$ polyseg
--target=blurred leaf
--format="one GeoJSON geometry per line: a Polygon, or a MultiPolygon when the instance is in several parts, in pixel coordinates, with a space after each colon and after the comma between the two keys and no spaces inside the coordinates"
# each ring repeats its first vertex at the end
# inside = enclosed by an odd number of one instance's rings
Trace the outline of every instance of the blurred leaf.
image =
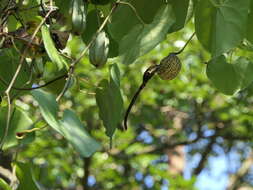
{"type": "Polygon", "coordinates": [[[73,146],[83,157],[88,157],[101,148],[101,145],[86,132],[84,127],[83,125],[74,112],[69,110],[65,110],[64,113],[63,118],[61,122],[61,132],[63,135],[73,146]]]}
{"type": "Polygon", "coordinates": [[[169,2],[172,6],[173,11],[175,15],[176,21],[169,30],[169,33],[177,31],[183,28],[186,22],[187,14],[188,12],[189,0],[180,0],[174,1],[176,0],[170,0],[169,2]]]}
{"type": "Polygon", "coordinates": [[[83,41],[87,44],[91,41],[92,37],[98,29],[99,27],[98,19],[99,19],[98,15],[97,10],[93,9],[94,10],[89,11],[87,15],[87,26],[85,30],[82,35],[82,37],[83,41]]]}
{"type": "Polygon", "coordinates": [[[12,190],[10,186],[1,178],[0,179],[0,189],[3,190],[12,190]]]}
{"type": "Polygon", "coordinates": [[[139,23],[141,23],[140,22],[131,8],[132,7],[130,7],[126,5],[118,5],[117,9],[114,12],[111,18],[111,22],[109,23],[108,24],[108,30],[110,33],[112,38],[116,40],[118,42],[127,34],[131,31],[131,29],[139,23]],[[125,24],[122,24],[123,23],[125,24]]]}
{"type": "Polygon", "coordinates": [[[119,53],[121,56],[123,64],[130,64],[134,62],[138,57],[143,55],[152,49],[163,40],[164,40],[169,29],[175,21],[173,14],[172,7],[168,5],[164,5],[159,11],[155,17],[152,23],[145,25],[139,24],[137,25],[126,35],[124,37],[120,42],[119,53]]]}
{"type": "Polygon", "coordinates": [[[253,70],[253,63],[247,59],[243,57],[241,57],[237,60],[236,61],[235,65],[234,63],[235,70],[240,78],[240,89],[243,89],[247,87],[252,83],[253,79],[253,74],[252,76],[253,70]]]}
{"type": "MultiPolygon", "coordinates": [[[[13,77],[16,71],[19,61],[19,57],[15,51],[16,50],[10,49],[4,49],[0,51],[1,62],[0,67],[0,78],[5,81],[5,83],[9,84],[13,77]]],[[[21,70],[13,86],[22,88],[27,87],[27,88],[31,87],[32,84],[31,83],[27,84],[27,82],[31,79],[31,75],[29,72],[29,67],[27,63],[25,61],[21,70]]],[[[3,94],[7,87],[1,80],[0,83],[0,94],[3,94]]],[[[11,93],[11,95],[17,93],[17,92],[22,93],[27,93],[23,91],[22,92],[20,91],[12,90],[11,93]]]]}
{"type": "Polygon", "coordinates": [[[81,122],[75,114],[75,113],[69,110],[65,110],[64,113],[62,120],[59,121],[57,114],[59,108],[54,96],[41,90],[33,90],[32,94],[39,104],[41,112],[43,117],[50,126],[66,138],[80,154],[84,157],[88,157],[100,148],[100,144],[97,142],[91,137],[89,135],[86,131],[85,128],[81,122]]]}
{"type": "Polygon", "coordinates": [[[251,3],[250,12],[248,16],[247,31],[247,40],[249,40],[253,45],[253,1],[251,0],[251,3]]]}
{"type": "MultiPolygon", "coordinates": [[[[155,16],[162,6],[166,4],[165,3],[163,0],[149,0],[147,4],[146,0],[139,0],[137,1],[130,1],[128,2],[132,4],[132,6],[134,6],[136,10],[135,17],[137,13],[146,24],[152,23],[153,19],[154,21],[155,16]]],[[[129,5],[124,5],[127,6],[129,5]]]]}
{"type": "Polygon", "coordinates": [[[215,4],[215,1],[206,0],[204,1],[200,1],[198,2],[195,14],[195,26],[196,32],[198,39],[205,48],[211,53],[214,58],[224,53],[237,46],[244,37],[246,31],[246,27],[248,14],[249,0],[240,1],[236,0],[229,0],[220,2],[220,4],[215,4]]]}
{"type": "Polygon", "coordinates": [[[64,66],[68,67],[66,62],[59,54],[50,35],[50,34],[49,30],[47,26],[42,26],[41,29],[43,41],[45,48],[49,57],[52,61],[52,62],[56,64],[59,70],[63,69],[64,66]]]}
{"type": "Polygon", "coordinates": [[[107,136],[112,137],[118,124],[120,123],[122,115],[123,107],[123,101],[120,90],[120,84],[119,80],[120,76],[119,70],[116,64],[115,64],[111,67],[110,72],[110,81],[109,81],[105,79],[100,82],[96,90],[96,101],[99,108],[99,115],[106,129],[106,132],[107,136]]]}
{"type": "Polygon", "coordinates": [[[238,89],[240,85],[240,80],[238,75],[233,65],[226,62],[226,60],[224,56],[220,56],[216,58],[214,58],[208,62],[206,70],[206,73],[208,77],[212,82],[217,89],[223,93],[229,95],[233,95],[238,89]]]}
{"type": "Polygon", "coordinates": [[[91,3],[98,5],[104,5],[109,3],[111,3],[109,2],[113,0],[91,0],[91,3]]]}
{"type": "Polygon", "coordinates": [[[59,125],[60,125],[58,119],[57,120],[58,105],[56,101],[54,96],[41,90],[35,90],[31,93],[35,99],[39,104],[40,110],[43,117],[50,126],[58,132],[61,133],[61,131],[59,125]]]}
{"type": "Polygon", "coordinates": [[[112,64],[114,65],[110,65],[110,81],[115,83],[119,88],[120,86],[120,71],[117,65],[118,64],[112,64]]]}
{"type": "Polygon", "coordinates": [[[36,184],[34,180],[34,177],[32,171],[31,165],[27,163],[18,163],[17,162],[16,167],[17,165],[16,174],[18,178],[20,183],[17,190],[40,190],[38,186],[36,184]]]}
{"type": "MultiPolygon", "coordinates": [[[[17,107],[16,106],[11,116],[11,120],[8,132],[8,134],[5,141],[4,148],[5,149],[18,145],[18,139],[16,139],[16,133],[27,129],[31,126],[33,122],[32,121],[26,112],[17,107]]],[[[0,139],[3,137],[6,124],[7,112],[8,108],[6,107],[2,107],[0,110],[0,139]]],[[[30,136],[26,138],[28,138],[31,140],[35,139],[33,135],[30,136]]]]}
{"type": "Polygon", "coordinates": [[[108,58],[113,58],[118,56],[119,54],[119,44],[116,40],[112,38],[111,34],[109,33],[107,28],[105,28],[105,31],[109,39],[109,49],[108,58]]]}

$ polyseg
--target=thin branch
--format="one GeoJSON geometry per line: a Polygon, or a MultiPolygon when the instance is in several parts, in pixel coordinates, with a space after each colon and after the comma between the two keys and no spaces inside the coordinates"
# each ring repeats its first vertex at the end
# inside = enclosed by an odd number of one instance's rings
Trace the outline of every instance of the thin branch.
{"type": "Polygon", "coordinates": [[[227,190],[234,190],[238,189],[240,179],[244,178],[242,177],[244,176],[248,173],[253,164],[253,152],[251,152],[247,158],[242,162],[241,166],[238,170],[237,173],[236,173],[230,177],[229,183],[226,189],[227,190]]]}
{"type": "Polygon", "coordinates": [[[190,37],[185,44],[182,49],[175,53],[177,55],[183,52],[184,50],[190,42],[195,35],[195,31],[190,37]]]}
{"type": "Polygon", "coordinates": [[[90,174],[90,170],[91,162],[91,160],[92,162],[91,157],[87,157],[89,158],[84,158],[83,160],[84,168],[83,166],[84,171],[84,175],[82,179],[83,189],[84,190],[89,190],[88,182],[88,178],[90,174]]]}
{"type": "Polygon", "coordinates": [[[201,160],[199,161],[198,166],[194,169],[193,174],[197,176],[203,169],[207,160],[208,156],[212,150],[213,145],[215,144],[217,135],[217,130],[216,132],[212,137],[211,135],[210,141],[206,147],[205,146],[205,151],[203,152],[201,156],[201,160]]]}
{"type": "Polygon", "coordinates": [[[143,25],[145,25],[145,23],[140,16],[137,11],[135,7],[130,3],[122,1],[120,1],[117,3],[129,6],[134,12],[136,16],[143,25]]]}
{"type": "MultiPolygon", "coordinates": [[[[67,76],[67,74],[63,74],[65,75],[62,75],[45,83],[45,84],[34,87],[28,88],[21,88],[13,86],[12,85],[12,89],[23,91],[28,91],[37,89],[45,87],[63,78],[66,78],[67,76]]],[[[4,85],[8,86],[8,84],[5,80],[1,78],[1,75],[0,78],[0,83],[1,81],[4,85]]]]}
{"type": "Polygon", "coordinates": [[[25,57],[33,40],[34,40],[36,35],[42,26],[45,22],[46,20],[52,12],[54,10],[50,9],[46,16],[43,19],[35,30],[33,34],[23,52],[22,56],[21,56],[19,64],[13,77],[8,87],[5,92],[6,96],[7,96],[8,108],[7,116],[6,121],[6,126],[4,130],[4,134],[0,142],[0,149],[2,149],[4,142],[7,136],[10,124],[11,114],[11,105],[10,92],[20,72],[22,68],[25,57]]]}
{"type": "Polygon", "coordinates": [[[81,53],[80,56],[71,63],[70,66],[68,74],[68,77],[64,87],[62,91],[57,98],[57,102],[58,101],[62,98],[67,90],[67,88],[73,75],[76,64],[83,58],[90,47],[95,40],[97,36],[104,28],[112,14],[115,10],[117,8],[119,0],[116,2],[115,2],[112,8],[107,16],[99,28],[93,36],[91,40],[85,48],[81,53]]]}

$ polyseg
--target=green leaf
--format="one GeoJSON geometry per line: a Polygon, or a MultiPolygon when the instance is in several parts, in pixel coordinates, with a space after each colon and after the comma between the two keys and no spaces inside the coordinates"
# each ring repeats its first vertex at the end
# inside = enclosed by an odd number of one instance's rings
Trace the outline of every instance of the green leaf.
{"type": "Polygon", "coordinates": [[[134,62],[138,57],[143,55],[152,49],[163,40],[164,40],[169,29],[175,21],[172,9],[170,5],[164,5],[159,11],[155,17],[152,23],[149,24],[144,26],[141,24],[136,25],[120,42],[119,53],[121,56],[122,62],[125,64],[130,64],[134,62]]]}
{"type": "Polygon", "coordinates": [[[64,66],[68,67],[67,63],[66,62],[59,54],[50,35],[50,33],[48,27],[44,25],[44,26],[41,27],[42,36],[44,45],[47,53],[49,57],[52,61],[52,62],[56,64],[59,70],[61,70],[64,66]]]}
{"type": "Polygon", "coordinates": [[[113,14],[111,18],[111,22],[109,23],[108,24],[108,29],[113,39],[114,39],[119,42],[124,36],[130,32],[133,27],[140,23],[140,22],[130,7],[126,5],[119,5],[118,7],[113,14]],[[123,23],[125,24],[122,24],[123,23]]]}
{"type": "MultiPolygon", "coordinates": [[[[33,122],[27,114],[27,113],[17,107],[15,107],[15,108],[11,115],[11,122],[9,127],[8,134],[5,140],[4,147],[2,148],[6,149],[18,145],[18,141],[16,138],[16,133],[27,129],[31,126],[33,122]]],[[[0,139],[2,138],[4,134],[4,130],[6,125],[7,112],[8,108],[6,107],[2,107],[0,110],[0,139]]],[[[35,137],[29,136],[29,137],[33,139],[35,137]]]]}
{"type": "Polygon", "coordinates": [[[252,83],[253,79],[253,74],[252,76],[253,70],[253,63],[247,59],[243,57],[241,57],[237,60],[236,61],[235,65],[234,63],[235,70],[240,78],[240,89],[243,89],[247,87],[252,83]]]}
{"type": "Polygon", "coordinates": [[[246,36],[249,41],[253,44],[253,1],[251,0],[251,3],[250,12],[248,16],[247,32],[247,36],[246,36]]]}
{"type": "Polygon", "coordinates": [[[91,3],[94,4],[99,5],[103,5],[107,4],[112,0],[91,0],[91,3]]]}
{"type": "Polygon", "coordinates": [[[63,135],[83,157],[88,157],[92,155],[93,153],[101,148],[101,145],[95,140],[86,132],[84,127],[83,125],[74,112],[69,110],[65,110],[64,113],[63,118],[61,122],[61,131],[63,135]]]}
{"type": "Polygon", "coordinates": [[[115,65],[111,67],[110,71],[111,75],[110,77],[110,81],[109,81],[105,79],[100,82],[96,90],[96,101],[99,108],[99,115],[106,129],[106,132],[107,136],[112,137],[118,124],[120,123],[122,117],[123,107],[123,101],[120,90],[119,73],[118,67],[115,65]]]}
{"type": "Polygon", "coordinates": [[[64,113],[62,120],[61,120],[57,117],[57,113],[59,108],[54,96],[41,90],[33,90],[32,94],[39,104],[41,112],[43,117],[50,126],[66,138],[80,154],[84,157],[88,157],[96,151],[100,149],[101,145],[87,133],[84,126],[78,118],[73,112],[69,110],[65,110],[64,113]]]}
{"type": "MultiPolygon", "coordinates": [[[[165,3],[163,0],[149,0],[147,4],[147,1],[145,0],[140,0],[136,1],[132,1],[128,2],[131,3],[135,8],[137,13],[135,14],[135,19],[137,19],[136,14],[138,14],[141,18],[146,24],[152,23],[153,19],[154,21],[155,16],[159,10],[165,3]]],[[[127,6],[126,4],[125,6],[127,6]]]]}
{"type": "Polygon", "coordinates": [[[34,178],[32,171],[31,165],[26,163],[17,163],[17,170],[16,168],[17,176],[18,178],[20,183],[17,190],[39,190],[38,186],[37,186],[35,181],[34,178]]]}
{"type": "Polygon", "coordinates": [[[211,53],[214,58],[224,53],[237,46],[244,37],[245,36],[249,4],[250,0],[237,1],[239,0],[232,0],[220,1],[220,4],[214,4],[214,1],[207,0],[203,0],[198,2],[196,9],[195,16],[195,26],[196,32],[198,39],[205,48],[211,53]]]}
{"type": "MultiPolygon", "coordinates": [[[[0,94],[4,94],[5,89],[6,91],[7,85],[5,84],[9,84],[13,77],[16,71],[17,67],[19,63],[19,56],[17,56],[17,53],[12,49],[2,49],[0,53],[1,60],[0,69],[0,79],[1,77],[0,84],[0,94]],[[5,82],[4,84],[2,81],[3,79],[5,82]]],[[[27,84],[27,83],[31,78],[30,79],[31,74],[29,72],[29,67],[27,63],[25,61],[21,70],[13,86],[15,87],[24,88],[28,88],[32,86],[32,84],[31,83],[27,84]]],[[[24,92],[19,91],[15,90],[12,90],[11,92],[11,96],[12,95],[18,92],[19,93],[26,93],[24,92]]]]}
{"type": "Polygon", "coordinates": [[[58,105],[56,101],[54,96],[41,90],[36,90],[32,91],[32,94],[35,99],[39,104],[41,113],[46,122],[54,129],[58,132],[61,133],[59,126],[60,125],[58,119],[57,120],[58,105]]]}
{"type": "Polygon", "coordinates": [[[119,88],[120,86],[120,71],[117,65],[118,64],[112,64],[114,65],[110,65],[110,81],[115,83],[119,88]]]}
{"type": "Polygon", "coordinates": [[[177,31],[183,28],[186,22],[187,14],[188,12],[189,0],[180,0],[174,1],[176,0],[170,0],[169,2],[172,6],[173,11],[175,15],[176,21],[169,30],[169,33],[177,31]]]}
{"type": "Polygon", "coordinates": [[[232,95],[239,89],[240,85],[240,79],[235,69],[233,64],[231,64],[227,63],[225,58],[224,56],[220,56],[216,58],[214,58],[208,62],[207,66],[206,73],[208,77],[216,88],[223,93],[228,95],[232,95]]]}
{"type": "Polygon", "coordinates": [[[10,186],[1,178],[0,179],[0,189],[3,190],[12,190],[10,186]]]}
{"type": "Polygon", "coordinates": [[[74,33],[81,34],[85,30],[86,26],[86,20],[87,8],[87,4],[82,0],[72,0],[72,9],[73,7],[72,14],[72,24],[74,33]]]}
{"type": "Polygon", "coordinates": [[[87,15],[87,26],[85,30],[82,35],[82,37],[83,41],[87,44],[91,41],[92,37],[98,29],[99,27],[97,11],[94,9],[90,11],[89,11],[87,15]]]}
{"type": "Polygon", "coordinates": [[[113,58],[118,56],[119,54],[119,46],[118,42],[114,39],[112,37],[110,33],[109,33],[107,28],[105,28],[105,31],[109,39],[109,47],[108,58],[113,58]]]}

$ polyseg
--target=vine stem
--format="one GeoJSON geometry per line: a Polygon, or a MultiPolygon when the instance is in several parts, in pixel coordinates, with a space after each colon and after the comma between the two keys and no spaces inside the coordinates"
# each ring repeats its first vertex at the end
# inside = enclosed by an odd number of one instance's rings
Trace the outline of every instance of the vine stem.
{"type": "Polygon", "coordinates": [[[190,42],[194,36],[195,36],[196,32],[193,32],[193,33],[190,37],[182,48],[182,49],[177,52],[174,53],[177,55],[183,52],[184,50],[190,42]]]}
{"type": "MultiPolygon", "coordinates": [[[[62,75],[51,80],[42,85],[36,86],[37,87],[25,88],[21,88],[13,86],[12,85],[12,89],[17,90],[24,91],[28,91],[37,89],[45,87],[49,85],[50,84],[54,83],[54,82],[63,78],[67,77],[67,74],[63,74],[65,75],[62,75]]],[[[8,84],[5,80],[0,77],[0,82],[1,82],[5,85],[7,86],[8,84]]]]}
{"type": "Polygon", "coordinates": [[[99,28],[93,36],[91,40],[85,48],[81,53],[80,56],[71,63],[69,69],[67,80],[63,89],[59,95],[58,96],[56,100],[59,101],[65,93],[67,90],[71,79],[73,75],[76,64],[83,58],[90,47],[95,40],[97,36],[104,28],[112,14],[115,10],[117,7],[119,3],[119,1],[115,2],[109,13],[99,28]]]}
{"type": "Polygon", "coordinates": [[[27,54],[30,46],[36,35],[39,31],[42,26],[45,22],[46,20],[53,11],[51,8],[48,13],[45,16],[33,33],[27,45],[26,46],[20,59],[20,61],[15,73],[10,83],[5,92],[6,96],[7,96],[8,108],[7,116],[6,121],[6,126],[4,130],[4,134],[1,140],[0,141],[0,150],[1,150],[4,144],[4,142],[8,134],[9,126],[10,126],[11,112],[11,105],[10,92],[21,70],[25,59],[25,57],[27,54]]]}

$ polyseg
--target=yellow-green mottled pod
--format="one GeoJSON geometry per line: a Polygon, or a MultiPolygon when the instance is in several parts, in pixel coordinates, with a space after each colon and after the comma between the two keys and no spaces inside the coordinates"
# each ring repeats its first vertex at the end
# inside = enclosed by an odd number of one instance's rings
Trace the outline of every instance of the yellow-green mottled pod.
{"type": "Polygon", "coordinates": [[[161,79],[166,80],[171,80],[175,78],[177,76],[181,69],[181,64],[180,60],[175,53],[170,53],[167,57],[163,58],[158,66],[157,71],[157,73],[161,79]]]}

